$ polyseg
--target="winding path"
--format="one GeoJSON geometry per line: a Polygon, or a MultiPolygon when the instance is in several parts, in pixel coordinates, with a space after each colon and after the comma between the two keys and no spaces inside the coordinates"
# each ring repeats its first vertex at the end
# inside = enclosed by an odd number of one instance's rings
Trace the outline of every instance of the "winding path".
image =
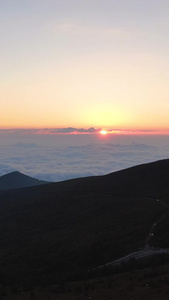
{"type": "Polygon", "coordinates": [[[133,259],[137,260],[142,258],[158,254],[169,254],[169,248],[160,248],[150,247],[150,241],[154,235],[154,232],[157,225],[167,217],[168,214],[169,216],[169,205],[164,202],[164,201],[157,199],[154,200],[161,203],[166,209],[167,207],[167,216],[166,214],[162,216],[162,217],[152,224],[151,229],[150,227],[149,233],[145,240],[145,243],[144,248],[138,251],[131,253],[128,255],[116,260],[110,262],[103,265],[98,266],[98,268],[101,268],[109,266],[116,266],[121,264],[122,263],[127,263],[129,260],[133,259]]]}
{"type": "Polygon", "coordinates": [[[158,254],[169,254],[169,248],[164,249],[162,248],[150,248],[146,249],[140,250],[136,252],[134,252],[132,253],[119,259],[113,261],[103,265],[101,265],[97,268],[101,268],[109,266],[116,266],[121,264],[122,263],[126,263],[130,261],[132,259],[138,260],[139,259],[150,256],[158,254]]]}

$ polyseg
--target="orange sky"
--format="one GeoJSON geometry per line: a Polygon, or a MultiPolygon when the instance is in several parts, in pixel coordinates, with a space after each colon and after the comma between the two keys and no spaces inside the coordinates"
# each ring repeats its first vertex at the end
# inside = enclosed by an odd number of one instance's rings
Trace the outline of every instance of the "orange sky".
{"type": "Polygon", "coordinates": [[[61,1],[24,1],[20,2],[13,0],[12,3],[5,0],[0,11],[1,39],[1,52],[0,56],[1,68],[0,102],[1,108],[0,128],[66,128],[71,126],[77,128],[95,128],[127,130],[152,130],[163,133],[169,132],[169,95],[168,91],[169,73],[169,44],[168,40],[169,32],[169,2],[152,0],[143,1],[133,0],[127,1],[123,0],[107,1],[96,0],[90,1],[67,0],[61,1]]]}

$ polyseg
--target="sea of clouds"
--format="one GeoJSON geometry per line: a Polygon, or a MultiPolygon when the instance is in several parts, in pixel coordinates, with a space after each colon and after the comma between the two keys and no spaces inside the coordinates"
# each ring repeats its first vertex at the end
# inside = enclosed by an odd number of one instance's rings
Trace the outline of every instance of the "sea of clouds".
{"type": "Polygon", "coordinates": [[[33,177],[50,181],[60,181],[68,179],[87,176],[100,175],[109,173],[139,164],[150,162],[166,158],[169,158],[169,136],[127,136],[110,135],[102,136],[99,134],[58,135],[40,134],[20,132],[2,132],[0,134],[0,176],[16,170],[33,177]]]}

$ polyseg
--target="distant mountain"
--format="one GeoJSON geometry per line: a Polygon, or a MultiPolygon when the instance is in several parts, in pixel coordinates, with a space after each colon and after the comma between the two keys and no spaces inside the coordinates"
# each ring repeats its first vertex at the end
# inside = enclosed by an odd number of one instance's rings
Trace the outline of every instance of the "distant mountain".
{"type": "Polygon", "coordinates": [[[29,176],[23,174],[17,171],[15,171],[10,173],[9,173],[0,177],[0,190],[5,190],[23,188],[33,186],[42,185],[48,183],[48,182],[41,180],[36,179],[29,176]]]}
{"type": "MultiPolygon", "coordinates": [[[[152,163],[141,165],[106,175],[74,179],[50,184],[20,189],[0,191],[0,284],[9,285],[15,283],[19,286],[27,285],[42,285],[78,279],[82,276],[90,276],[87,270],[106,263],[135,251],[144,246],[146,238],[153,223],[158,222],[154,234],[151,240],[151,245],[159,247],[169,247],[169,160],[163,160],[152,163]]],[[[14,179],[19,178],[20,174],[13,173],[14,179]]]]}

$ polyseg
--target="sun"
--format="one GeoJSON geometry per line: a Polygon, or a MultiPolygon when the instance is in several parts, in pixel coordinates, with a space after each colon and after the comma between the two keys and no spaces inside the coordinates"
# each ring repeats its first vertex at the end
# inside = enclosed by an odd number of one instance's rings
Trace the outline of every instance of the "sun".
{"type": "Polygon", "coordinates": [[[106,135],[107,133],[107,131],[106,130],[102,130],[99,132],[103,135],[106,135]]]}

